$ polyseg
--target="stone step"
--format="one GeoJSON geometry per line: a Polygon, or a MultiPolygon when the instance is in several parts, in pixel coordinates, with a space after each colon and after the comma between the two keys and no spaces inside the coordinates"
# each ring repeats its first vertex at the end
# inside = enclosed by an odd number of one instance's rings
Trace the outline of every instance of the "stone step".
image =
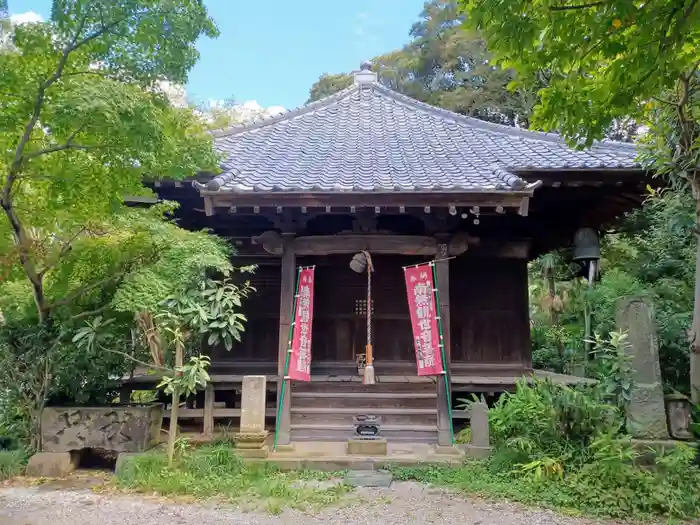
{"type": "Polygon", "coordinates": [[[421,392],[417,393],[407,392],[384,393],[364,392],[292,392],[292,407],[337,408],[352,408],[358,410],[367,410],[375,408],[435,408],[437,404],[437,392],[421,392]]]}
{"type": "MultiPolygon", "coordinates": [[[[291,441],[346,441],[353,436],[354,428],[352,424],[291,424],[291,441]]],[[[436,425],[382,425],[380,431],[381,436],[391,442],[436,443],[438,434],[436,425]]]]}
{"type": "Polygon", "coordinates": [[[300,407],[292,406],[291,411],[291,424],[304,424],[308,423],[321,424],[352,424],[353,417],[360,414],[366,414],[380,416],[383,430],[385,425],[437,425],[437,408],[419,408],[387,407],[366,409],[362,408],[333,407],[329,408],[311,407],[300,407]]]}

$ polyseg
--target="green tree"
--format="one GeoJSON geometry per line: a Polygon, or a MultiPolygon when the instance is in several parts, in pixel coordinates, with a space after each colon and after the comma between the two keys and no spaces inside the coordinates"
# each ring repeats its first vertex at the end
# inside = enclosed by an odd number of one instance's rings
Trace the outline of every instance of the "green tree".
{"type": "Polygon", "coordinates": [[[352,76],[348,74],[332,74],[324,73],[313,85],[310,90],[309,98],[306,103],[313,102],[331,95],[348,87],[353,83],[352,76]]]}
{"type": "Polygon", "coordinates": [[[122,211],[124,196],[145,194],[144,177],[184,178],[202,169],[215,169],[216,159],[203,126],[190,109],[173,107],[158,87],[161,81],[182,83],[199,56],[194,44],[200,36],[217,36],[217,29],[199,0],[54,0],[50,22],[17,26],[13,30],[11,47],[0,53],[0,150],[0,205],[4,213],[0,223],[0,251],[11,270],[20,271],[30,283],[40,323],[49,322],[54,305],[46,296],[46,281],[81,236],[93,232],[122,211]]]}
{"type": "MultiPolygon", "coordinates": [[[[615,120],[633,117],[650,128],[643,141],[646,147],[642,160],[658,174],[667,175],[673,183],[690,187],[695,202],[696,230],[700,227],[700,173],[698,169],[700,103],[698,99],[699,76],[700,4],[695,0],[660,0],[649,2],[622,0],[604,0],[589,2],[564,2],[560,0],[459,0],[469,29],[480,31],[499,63],[516,71],[519,81],[510,87],[534,86],[546,79],[546,86],[539,89],[539,100],[533,111],[532,120],[535,126],[561,132],[573,143],[586,146],[605,136],[606,131],[615,120]]],[[[700,304],[700,241],[697,245],[693,320],[690,331],[690,357],[691,391],[695,399],[700,399],[700,304]]]]}
{"type": "MultiPolygon", "coordinates": [[[[528,116],[535,101],[533,90],[527,89],[505,90],[514,77],[512,71],[494,64],[483,40],[477,33],[466,33],[460,28],[463,21],[457,10],[457,0],[431,0],[426,3],[419,19],[410,30],[411,42],[401,49],[375,57],[373,61],[373,69],[379,72],[379,81],[391,89],[433,105],[486,120],[512,125],[516,124],[527,127],[528,116]]],[[[350,74],[323,74],[311,89],[309,103],[349,86],[353,82],[350,74]]]]}
{"type": "MultiPolygon", "coordinates": [[[[202,36],[216,36],[217,31],[200,0],[53,0],[50,22],[10,27],[7,46],[0,48],[0,208],[0,301],[3,320],[0,324],[0,390],[23,402],[24,419],[31,421],[29,433],[37,445],[39,412],[49,398],[62,395],[94,402],[91,392],[102,391],[109,376],[124,370],[125,355],[83,352],[70,342],[75,329],[94,315],[111,315],[114,331],[131,334],[133,318],[112,305],[116,292],[133,282],[166,252],[165,247],[177,243],[180,230],[164,221],[165,206],[146,211],[133,211],[123,205],[126,196],[149,194],[143,180],[161,177],[177,179],[218,165],[202,121],[188,108],[172,107],[162,88],[167,83],[182,84],[199,56],[194,44],[202,36]],[[157,235],[165,230],[171,237],[166,240],[157,235]]],[[[159,290],[153,282],[152,297],[171,291],[193,276],[183,267],[175,280],[159,290]]],[[[226,250],[221,258],[203,257],[210,266],[214,259],[228,263],[226,250]]],[[[218,241],[213,238],[199,243],[209,247],[218,241]]],[[[121,349],[137,351],[136,345],[122,345],[121,349]]],[[[202,238],[192,233],[189,244],[202,238]]]]}

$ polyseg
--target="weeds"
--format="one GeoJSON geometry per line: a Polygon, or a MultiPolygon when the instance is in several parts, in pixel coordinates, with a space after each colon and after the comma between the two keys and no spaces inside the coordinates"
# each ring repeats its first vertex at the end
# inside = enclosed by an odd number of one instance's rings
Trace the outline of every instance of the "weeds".
{"type": "Polygon", "coordinates": [[[644,451],[636,448],[630,437],[622,432],[624,403],[610,396],[610,390],[607,386],[575,388],[554,384],[548,381],[534,381],[531,385],[521,381],[515,393],[504,395],[488,413],[495,449],[493,456],[483,461],[469,462],[458,468],[438,467],[394,470],[395,479],[409,479],[452,487],[463,492],[590,515],[630,519],[696,519],[700,514],[700,469],[693,464],[698,450],[686,444],[678,443],[671,450],[653,454],[652,465],[639,466],[644,451]]]}
{"type": "MultiPolygon", "coordinates": [[[[194,449],[186,449],[178,455],[172,468],[168,468],[166,455],[154,453],[134,458],[121,469],[116,480],[120,487],[141,491],[155,492],[165,495],[187,495],[202,499],[215,498],[238,504],[251,504],[256,507],[262,507],[273,513],[278,513],[289,507],[304,510],[313,509],[339,502],[343,495],[348,492],[348,488],[341,484],[325,487],[320,484],[315,486],[307,482],[313,477],[311,473],[283,472],[268,463],[244,463],[231,447],[225,444],[217,444],[194,449]]],[[[328,479],[327,475],[322,474],[314,479],[328,479]]]]}
{"type": "Polygon", "coordinates": [[[0,481],[2,481],[20,475],[24,472],[27,457],[25,451],[21,450],[14,450],[12,451],[0,451],[0,481]]]}

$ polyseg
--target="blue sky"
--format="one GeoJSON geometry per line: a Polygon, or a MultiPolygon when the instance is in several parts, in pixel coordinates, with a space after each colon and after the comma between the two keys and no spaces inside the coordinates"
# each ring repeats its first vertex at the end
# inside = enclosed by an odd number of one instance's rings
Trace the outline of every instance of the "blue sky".
{"type": "MultiPolygon", "coordinates": [[[[201,59],[190,75],[188,94],[200,100],[234,98],[238,101],[257,100],[262,107],[279,105],[290,108],[303,104],[314,81],[324,72],[342,72],[356,69],[361,61],[402,46],[409,39],[408,32],[422,10],[424,0],[256,0],[204,0],[222,35],[217,40],[205,40],[199,43],[201,59]]],[[[50,13],[50,0],[9,0],[10,14],[34,11],[46,19],[50,13]]]]}

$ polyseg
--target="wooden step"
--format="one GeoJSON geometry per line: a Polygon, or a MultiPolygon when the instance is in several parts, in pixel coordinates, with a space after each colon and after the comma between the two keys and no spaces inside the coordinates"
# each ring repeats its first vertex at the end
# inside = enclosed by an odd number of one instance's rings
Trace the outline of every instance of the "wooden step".
{"type": "Polygon", "coordinates": [[[366,409],[362,408],[316,407],[301,407],[293,406],[291,410],[291,422],[302,424],[308,423],[321,424],[351,424],[354,416],[360,414],[368,414],[380,416],[383,429],[385,425],[437,425],[437,408],[415,408],[393,407],[372,408],[366,409]]]}
{"type": "Polygon", "coordinates": [[[292,407],[343,408],[352,408],[356,410],[367,410],[379,408],[435,408],[437,404],[437,392],[421,392],[417,393],[405,392],[388,393],[360,392],[292,392],[292,407]]]}
{"type": "Polygon", "coordinates": [[[324,392],[302,391],[293,391],[293,397],[328,398],[334,398],[348,396],[355,398],[374,399],[396,399],[425,398],[425,399],[438,397],[436,391],[426,392],[349,392],[324,392]]]}
{"type": "MultiPolygon", "coordinates": [[[[337,424],[291,424],[291,441],[346,441],[353,436],[354,428],[352,424],[347,425],[337,424]]],[[[436,425],[382,425],[380,430],[381,436],[392,442],[436,443],[438,434],[436,425]]]]}
{"type": "Polygon", "coordinates": [[[297,383],[292,386],[292,393],[301,392],[358,392],[379,394],[396,392],[419,393],[436,391],[436,386],[433,382],[423,383],[378,383],[374,385],[365,385],[359,382],[312,382],[303,384],[297,383]]]}

